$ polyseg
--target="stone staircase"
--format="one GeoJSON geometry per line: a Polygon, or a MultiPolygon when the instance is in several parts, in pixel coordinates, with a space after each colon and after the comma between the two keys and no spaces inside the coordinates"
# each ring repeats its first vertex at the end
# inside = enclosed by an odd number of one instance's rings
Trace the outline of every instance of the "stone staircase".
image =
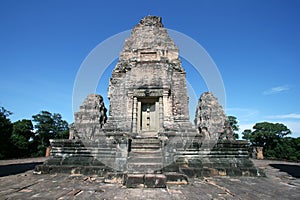
{"type": "Polygon", "coordinates": [[[127,163],[127,167],[128,173],[150,174],[151,173],[161,173],[161,169],[163,168],[163,158],[162,153],[161,144],[159,139],[155,137],[148,138],[142,137],[144,138],[136,138],[132,139],[131,146],[127,163]]]}
{"type": "Polygon", "coordinates": [[[143,137],[137,138],[132,139],[131,144],[129,155],[127,162],[127,169],[128,173],[125,178],[124,184],[129,188],[142,187],[150,187],[154,188],[159,187],[166,187],[166,175],[161,174],[163,165],[163,160],[162,153],[161,144],[160,140],[156,137],[150,137],[143,134],[143,137]]]}
{"type": "Polygon", "coordinates": [[[144,187],[147,188],[164,188],[168,184],[187,184],[188,180],[186,176],[179,173],[168,173],[164,174],[162,173],[163,163],[163,154],[162,150],[161,141],[156,137],[146,137],[143,135],[145,137],[136,138],[132,139],[131,144],[129,155],[127,162],[127,169],[128,173],[124,176],[124,184],[128,188],[144,187]]]}

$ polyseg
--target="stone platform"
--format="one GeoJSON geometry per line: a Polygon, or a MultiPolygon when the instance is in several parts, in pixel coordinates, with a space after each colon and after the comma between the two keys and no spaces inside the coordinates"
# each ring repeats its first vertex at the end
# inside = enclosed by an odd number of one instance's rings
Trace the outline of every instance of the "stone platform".
{"type": "MultiPolygon", "coordinates": [[[[36,171],[42,173],[62,173],[92,175],[104,176],[109,173],[114,173],[123,174],[123,182],[130,187],[135,187],[142,183],[150,187],[145,177],[150,176],[156,177],[160,174],[167,177],[153,178],[160,182],[165,182],[170,181],[166,175],[172,173],[182,177],[186,176],[190,179],[211,176],[264,176],[263,171],[256,168],[253,164],[248,155],[248,150],[249,144],[245,141],[228,140],[212,141],[205,141],[201,145],[196,137],[183,136],[179,137],[176,133],[172,135],[169,132],[167,141],[157,137],[147,138],[132,138],[120,137],[118,141],[109,139],[101,139],[100,142],[93,142],[89,140],[51,140],[51,157],[42,165],[36,166],[36,171]],[[129,180],[130,184],[127,184],[129,180]]],[[[154,183],[151,187],[158,187],[154,183]]],[[[163,183],[158,186],[163,188],[163,183]]]]}
{"type": "Polygon", "coordinates": [[[51,140],[51,158],[42,165],[35,168],[38,173],[62,173],[105,176],[113,173],[120,174],[127,187],[137,187],[141,184],[145,187],[165,187],[166,183],[178,179],[191,179],[209,176],[260,176],[264,174],[256,169],[253,164],[248,158],[248,142],[234,140],[232,127],[218,99],[210,92],[204,92],[199,99],[195,114],[194,125],[191,121],[188,107],[189,101],[186,84],[186,74],[179,55],[179,49],[169,35],[162,22],[162,18],[157,16],[146,16],[133,28],[130,35],[125,41],[117,63],[112,72],[108,88],[109,110],[108,117],[102,96],[98,94],[88,94],[78,111],[74,113],[74,122],[70,127],[69,140],[51,140]]]}
{"type": "Polygon", "coordinates": [[[0,161],[0,171],[4,173],[0,178],[0,199],[123,199],[218,199],[270,199],[274,200],[279,199],[300,199],[300,163],[294,163],[279,161],[257,160],[253,160],[256,167],[263,169],[266,173],[266,177],[235,177],[221,176],[196,178],[188,185],[167,184],[165,188],[127,188],[118,182],[117,180],[113,183],[104,183],[104,177],[98,176],[86,176],[78,174],[33,174],[32,170],[26,171],[30,165],[33,170],[32,162],[36,164],[45,161],[44,157],[35,159],[0,161]],[[7,171],[8,168],[14,169],[18,172],[25,170],[21,173],[13,175],[13,170],[7,171]]]}

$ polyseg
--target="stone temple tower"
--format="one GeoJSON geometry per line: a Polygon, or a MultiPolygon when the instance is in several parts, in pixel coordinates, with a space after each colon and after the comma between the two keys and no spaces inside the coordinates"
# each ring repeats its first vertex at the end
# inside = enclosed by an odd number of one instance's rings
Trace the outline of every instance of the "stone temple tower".
{"type": "Polygon", "coordinates": [[[219,175],[240,176],[260,176],[260,171],[255,168],[248,155],[249,142],[234,140],[232,129],[222,107],[212,93],[206,92],[201,95],[196,111],[194,127],[189,120],[188,105],[188,98],[186,86],[186,74],[181,64],[178,47],[174,43],[163,26],[160,17],[152,16],[146,16],[133,29],[130,36],[125,42],[123,49],[120,54],[118,62],[114,69],[109,83],[108,94],[110,104],[108,118],[102,96],[94,94],[88,95],[80,107],[79,112],[75,113],[75,121],[70,128],[70,140],[51,140],[51,157],[42,165],[37,167],[36,170],[45,173],[55,173],[59,172],[89,174],[94,174],[105,176],[109,179],[122,178],[127,187],[139,187],[143,185],[147,187],[165,187],[167,183],[190,178],[219,175]]]}
{"type": "Polygon", "coordinates": [[[126,131],[136,135],[145,136],[145,135],[154,136],[159,132],[166,130],[175,130],[190,127],[188,108],[188,97],[186,87],[186,74],[181,64],[178,47],[174,43],[163,26],[160,17],[152,16],[147,16],[141,20],[139,24],[134,27],[129,38],[126,40],[118,62],[112,73],[109,85],[108,94],[110,102],[110,109],[108,121],[106,129],[112,129],[126,131]]]}

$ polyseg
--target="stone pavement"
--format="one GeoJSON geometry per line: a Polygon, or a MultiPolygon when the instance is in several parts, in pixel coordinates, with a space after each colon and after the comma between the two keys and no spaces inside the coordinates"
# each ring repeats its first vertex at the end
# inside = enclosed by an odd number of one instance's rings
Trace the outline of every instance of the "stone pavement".
{"type": "Polygon", "coordinates": [[[209,177],[201,179],[193,179],[189,185],[169,185],[165,188],[149,189],[145,188],[127,189],[121,183],[105,184],[103,177],[78,175],[58,174],[48,175],[50,174],[33,174],[32,170],[27,171],[31,166],[31,170],[36,163],[43,162],[46,158],[38,158],[36,159],[13,160],[7,161],[0,161],[0,199],[123,199],[121,200],[130,199],[300,199],[300,163],[292,163],[279,161],[253,160],[256,166],[264,169],[266,173],[267,177],[209,177]]]}

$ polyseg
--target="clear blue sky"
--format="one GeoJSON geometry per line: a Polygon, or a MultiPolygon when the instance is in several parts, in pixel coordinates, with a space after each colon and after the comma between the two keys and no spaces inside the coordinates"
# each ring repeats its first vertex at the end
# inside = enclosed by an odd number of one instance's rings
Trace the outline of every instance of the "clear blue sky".
{"type": "MultiPolygon", "coordinates": [[[[63,0],[0,0],[0,7],[0,105],[15,113],[10,117],[12,121],[26,118],[30,120],[32,115],[44,110],[61,114],[69,123],[73,121],[72,104],[73,85],[80,65],[92,49],[105,39],[120,32],[133,28],[141,18],[147,15],[155,15],[162,16],[165,27],[181,32],[194,39],[203,46],[213,59],[222,75],[226,91],[227,101],[226,110],[227,114],[236,116],[240,123],[241,129],[250,128],[257,122],[265,121],[274,122],[281,122],[287,125],[293,132],[294,137],[300,137],[300,108],[299,104],[300,92],[300,1],[294,0],[215,0],[173,1],[163,0],[142,1],[138,0],[133,1],[63,0]]],[[[186,64],[187,77],[192,86],[196,90],[198,98],[206,89],[202,79],[194,76],[191,68],[186,64]]],[[[101,83],[98,88],[102,95],[106,96],[107,83],[101,83]]]]}

